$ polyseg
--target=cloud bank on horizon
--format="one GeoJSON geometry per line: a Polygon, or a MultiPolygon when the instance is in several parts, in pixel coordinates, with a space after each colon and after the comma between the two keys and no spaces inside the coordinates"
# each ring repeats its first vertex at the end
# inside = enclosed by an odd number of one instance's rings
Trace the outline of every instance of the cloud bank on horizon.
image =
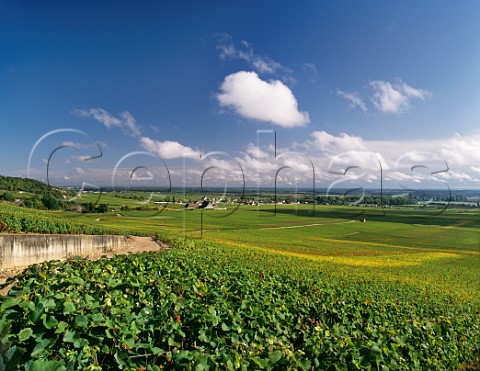
{"type": "MultiPolygon", "coordinates": [[[[196,149],[171,140],[157,140],[142,135],[139,128],[137,138],[139,146],[163,160],[189,159],[190,168],[182,170],[176,162],[171,163],[178,185],[185,181],[180,177],[187,174],[191,186],[197,186],[203,170],[214,167],[226,173],[217,175],[217,180],[222,181],[228,179],[238,182],[242,179],[238,170],[239,163],[249,185],[271,186],[274,182],[275,172],[282,167],[287,167],[303,178],[298,185],[308,186],[308,179],[312,169],[309,162],[313,164],[318,183],[323,185],[347,175],[349,168],[359,169],[360,173],[350,172],[344,180],[361,181],[372,186],[380,179],[380,168],[386,181],[390,183],[390,187],[411,187],[422,182],[437,187],[449,184],[474,183],[480,182],[480,168],[472,164],[480,163],[480,134],[462,136],[458,133],[448,139],[427,141],[365,140],[361,137],[343,133],[333,135],[325,131],[313,131],[301,142],[296,141],[288,147],[275,148],[271,145],[266,147],[250,143],[243,145],[241,150],[230,153],[222,153],[229,158],[217,158],[218,152],[196,149]],[[420,174],[415,168],[428,169],[420,174]],[[231,174],[235,169],[236,175],[231,174]]],[[[123,126],[110,124],[121,120],[101,107],[81,111],[102,113],[99,115],[81,115],[93,119],[109,128],[123,128],[123,126]]],[[[135,118],[130,114],[130,121],[136,122],[135,118]]],[[[105,174],[110,171],[104,168],[105,174]]],[[[76,170],[79,175],[85,174],[76,170]]],[[[73,114],[79,114],[76,109],[73,114]]],[[[120,113],[119,117],[126,116],[120,113]]]]}

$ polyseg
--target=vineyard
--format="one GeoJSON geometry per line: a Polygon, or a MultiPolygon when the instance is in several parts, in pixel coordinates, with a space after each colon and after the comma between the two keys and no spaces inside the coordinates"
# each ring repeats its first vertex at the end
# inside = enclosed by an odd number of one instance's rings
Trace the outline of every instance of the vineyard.
{"type": "Polygon", "coordinates": [[[313,214],[310,207],[291,206],[268,208],[241,207],[231,215],[228,210],[207,212],[185,211],[181,205],[171,205],[161,212],[128,210],[103,214],[78,214],[70,212],[44,212],[0,204],[2,219],[11,232],[67,233],[125,233],[151,235],[173,247],[165,252],[118,256],[92,261],[78,257],[63,262],[53,261],[31,266],[4,284],[10,291],[0,299],[0,369],[55,370],[85,369],[89,370],[230,369],[299,369],[474,369],[478,367],[480,352],[480,280],[479,221],[477,212],[449,211],[433,217],[430,210],[390,209],[383,215],[372,209],[359,215],[359,208],[321,207],[313,214]],[[358,218],[367,218],[368,222],[360,223],[358,218]]]}
{"type": "Polygon", "coordinates": [[[108,230],[103,227],[90,224],[77,223],[63,218],[53,216],[50,214],[40,212],[35,210],[11,206],[0,205],[0,222],[2,222],[3,228],[6,232],[23,233],[62,234],[85,234],[94,235],[119,234],[116,231],[108,230]]]}
{"type": "Polygon", "coordinates": [[[171,239],[174,248],[160,255],[151,253],[116,257],[93,262],[78,258],[62,262],[48,262],[29,268],[14,280],[15,284],[1,306],[3,313],[0,328],[2,347],[2,367],[8,369],[25,368],[30,370],[101,369],[232,369],[354,369],[358,368],[391,369],[457,369],[475,359],[480,353],[480,337],[479,302],[460,304],[451,298],[393,283],[387,286],[370,282],[333,280],[295,258],[277,257],[247,249],[228,250],[225,246],[184,239],[171,239]]]}

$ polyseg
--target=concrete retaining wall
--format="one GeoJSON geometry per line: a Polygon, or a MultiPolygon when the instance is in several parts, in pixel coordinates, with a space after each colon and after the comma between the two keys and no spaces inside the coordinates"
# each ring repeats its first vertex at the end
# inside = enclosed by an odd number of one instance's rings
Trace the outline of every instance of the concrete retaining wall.
{"type": "Polygon", "coordinates": [[[3,268],[19,266],[24,266],[45,261],[64,258],[70,255],[86,255],[111,251],[124,247],[127,239],[125,236],[114,236],[110,235],[104,236],[76,235],[52,235],[30,234],[26,235],[18,234],[0,234],[0,266],[3,268]]]}

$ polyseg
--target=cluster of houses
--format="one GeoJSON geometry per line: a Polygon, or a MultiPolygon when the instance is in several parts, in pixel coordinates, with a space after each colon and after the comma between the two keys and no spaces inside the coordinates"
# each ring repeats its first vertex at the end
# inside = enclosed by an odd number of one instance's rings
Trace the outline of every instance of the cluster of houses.
{"type": "Polygon", "coordinates": [[[216,199],[210,200],[206,197],[201,200],[190,203],[185,204],[185,208],[189,210],[202,209],[216,209],[216,199]]]}
{"type": "MultiPolygon", "coordinates": [[[[214,198],[212,199],[205,197],[203,199],[193,202],[185,204],[185,208],[189,210],[202,209],[208,209],[212,210],[215,209],[219,209],[217,206],[217,202],[234,203],[236,204],[239,203],[246,205],[257,206],[267,203],[273,204],[273,201],[268,202],[255,200],[231,199],[226,200],[220,199],[218,200],[214,198]]],[[[292,203],[299,204],[302,202],[292,202],[288,200],[282,200],[276,203],[281,204],[288,204],[292,203]]]]}

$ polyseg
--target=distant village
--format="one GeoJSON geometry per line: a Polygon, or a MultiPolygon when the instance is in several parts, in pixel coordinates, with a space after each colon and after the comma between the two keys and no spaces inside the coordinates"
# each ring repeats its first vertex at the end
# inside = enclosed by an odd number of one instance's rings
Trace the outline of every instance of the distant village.
{"type": "MultiPolygon", "coordinates": [[[[241,204],[255,206],[259,206],[263,204],[274,204],[274,201],[265,201],[238,199],[232,199],[212,198],[204,197],[201,199],[196,201],[190,202],[185,203],[184,207],[188,210],[204,209],[207,210],[227,210],[223,205],[232,203],[233,204],[241,204]],[[218,207],[220,203],[223,207],[218,207]]],[[[282,200],[277,204],[300,204],[302,203],[307,204],[310,202],[306,201],[302,202],[298,201],[295,202],[290,200],[282,200]]],[[[153,202],[156,204],[165,204],[165,202],[153,202]]]]}

